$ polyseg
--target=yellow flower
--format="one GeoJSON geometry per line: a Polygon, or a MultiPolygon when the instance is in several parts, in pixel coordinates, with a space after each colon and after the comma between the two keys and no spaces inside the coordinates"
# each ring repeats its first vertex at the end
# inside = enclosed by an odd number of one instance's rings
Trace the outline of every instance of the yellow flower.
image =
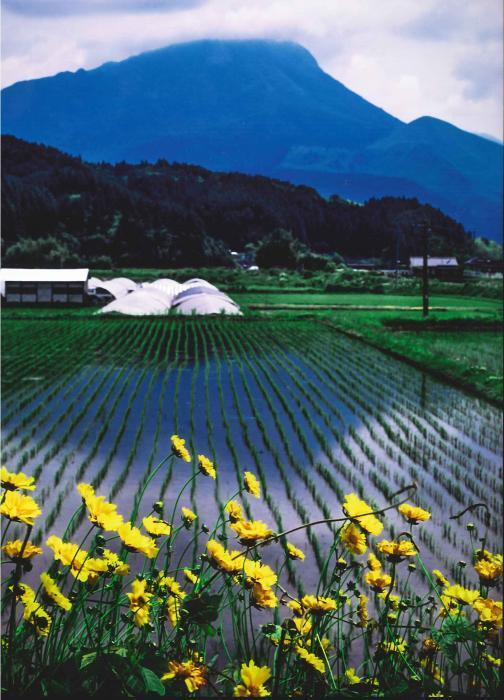
{"type": "Polygon", "coordinates": [[[361,681],[360,677],[356,674],[356,672],[355,668],[351,667],[345,671],[345,678],[348,684],[351,685],[357,684],[361,682],[361,681]]]}
{"type": "Polygon", "coordinates": [[[300,603],[296,600],[292,600],[287,603],[287,607],[291,609],[295,615],[299,616],[303,616],[304,612],[303,608],[300,603]]]}
{"type": "Polygon", "coordinates": [[[87,500],[95,496],[95,492],[94,488],[91,484],[83,483],[79,483],[77,486],[77,490],[85,504],[87,500]]]}
{"type": "Polygon", "coordinates": [[[49,574],[45,573],[41,573],[40,577],[46,596],[52,600],[57,605],[64,610],[67,611],[72,608],[72,604],[69,599],[64,596],[55,582],[49,574]]]}
{"type": "Polygon", "coordinates": [[[373,552],[370,552],[367,559],[367,566],[370,570],[375,571],[380,571],[381,569],[381,563],[378,558],[377,558],[373,552]]]}
{"type": "Polygon", "coordinates": [[[368,584],[374,591],[379,592],[383,591],[386,588],[390,587],[392,583],[392,578],[391,576],[380,571],[370,571],[365,575],[365,579],[368,584]]]}
{"type": "Polygon", "coordinates": [[[389,604],[392,610],[399,610],[400,596],[391,594],[389,597],[387,590],[386,592],[385,590],[378,594],[378,598],[385,600],[388,598],[389,604]]]}
{"type": "Polygon", "coordinates": [[[395,641],[383,642],[379,644],[379,647],[382,651],[392,653],[403,653],[407,650],[407,645],[404,639],[398,638],[395,641]]]}
{"type": "Polygon", "coordinates": [[[502,565],[503,561],[503,554],[493,554],[487,550],[476,549],[475,552],[476,558],[479,560],[483,559],[490,562],[499,563],[502,565]]]}
{"type": "Polygon", "coordinates": [[[190,454],[185,446],[185,440],[181,438],[177,435],[171,435],[171,441],[172,451],[174,455],[188,463],[192,460],[190,454]]]}
{"type": "Polygon", "coordinates": [[[223,545],[215,540],[209,540],[206,545],[207,551],[211,559],[211,563],[218,568],[230,573],[237,573],[242,571],[244,565],[245,559],[242,553],[237,551],[230,552],[223,547],[223,545]]]}
{"type": "Polygon", "coordinates": [[[2,465],[0,472],[0,481],[2,487],[9,491],[20,490],[28,490],[30,491],[35,490],[36,486],[34,476],[30,477],[21,472],[16,473],[8,471],[6,467],[2,465]]]}
{"type": "Polygon", "coordinates": [[[198,581],[199,577],[193,573],[190,569],[184,569],[183,572],[185,577],[187,581],[195,585],[198,581]]]}
{"type": "Polygon", "coordinates": [[[303,617],[295,617],[290,620],[290,624],[294,625],[297,633],[301,635],[308,635],[312,628],[312,624],[307,618],[303,617]]]}
{"type": "Polygon", "coordinates": [[[270,537],[274,533],[264,522],[260,521],[238,521],[233,523],[229,526],[236,532],[241,543],[248,545],[270,537]]]}
{"type": "MultiPolygon", "coordinates": [[[[36,595],[35,591],[27,584],[20,582],[15,586],[15,594],[17,599],[21,601],[25,605],[35,601],[36,595]]],[[[8,590],[14,591],[14,586],[10,586],[8,590]]]]}
{"type": "Polygon", "coordinates": [[[257,583],[253,585],[252,592],[252,597],[254,605],[259,608],[276,608],[278,604],[278,600],[275,594],[272,589],[268,587],[263,587],[261,584],[257,583]]]}
{"type": "Polygon", "coordinates": [[[34,545],[31,541],[27,541],[23,549],[24,540],[12,540],[14,541],[9,541],[3,546],[1,548],[9,559],[14,561],[22,559],[23,560],[28,560],[35,556],[43,553],[42,548],[34,545]]]}
{"type": "Polygon", "coordinates": [[[197,516],[193,511],[188,508],[184,507],[183,506],[181,510],[182,512],[182,519],[186,527],[190,527],[190,526],[194,521],[197,517],[197,516]]]}
{"type": "Polygon", "coordinates": [[[440,596],[441,606],[439,614],[443,617],[457,615],[465,615],[461,608],[455,600],[451,597],[441,594],[440,596]]]}
{"type": "Polygon", "coordinates": [[[169,576],[164,576],[161,572],[158,583],[159,587],[167,589],[170,594],[182,599],[186,594],[182,589],[180,585],[174,578],[169,576]]]}
{"type": "Polygon", "coordinates": [[[260,483],[254,474],[248,471],[244,471],[244,483],[246,491],[253,496],[260,499],[260,483]]]}
{"type": "Polygon", "coordinates": [[[96,496],[93,486],[85,483],[81,483],[76,487],[89,511],[89,521],[104,530],[115,532],[119,526],[123,523],[123,519],[121,515],[117,513],[117,505],[105,501],[105,496],[96,496]]]}
{"type": "Polygon", "coordinates": [[[198,464],[200,472],[207,476],[208,476],[215,480],[216,478],[216,471],[213,463],[208,458],[203,455],[198,455],[198,464]]]}
{"type": "Polygon", "coordinates": [[[3,502],[0,507],[0,514],[13,521],[22,522],[33,527],[35,518],[42,512],[35,500],[29,496],[22,495],[16,491],[6,491],[3,502]]]}
{"type": "Polygon", "coordinates": [[[481,559],[475,563],[474,568],[478,574],[481,583],[488,585],[494,585],[502,575],[503,569],[502,561],[494,560],[489,561],[486,559],[481,559]]]}
{"type": "Polygon", "coordinates": [[[226,504],[225,510],[228,514],[231,522],[236,522],[244,519],[242,508],[240,504],[236,501],[232,500],[226,504]]]}
{"type": "Polygon", "coordinates": [[[87,583],[93,585],[98,579],[100,575],[109,575],[109,567],[107,563],[104,559],[94,558],[88,558],[84,565],[87,575],[87,583]]]}
{"type": "Polygon", "coordinates": [[[127,522],[120,526],[117,531],[124,545],[131,551],[144,553],[146,556],[151,559],[157,555],[158,549],[154,540],[142,534],[139,529],[131,525],[131,523],[127,522]]]}
{"type": "Polygon", "coordinates": [[[483,659],[493,666],[497,668],[500,668],[502,664],[502,659],[494,657],[487,653],[484,653],[482,656],[483,659]]]}
{"type": "Polygon", "coordinates": [[[388,561],[397,563],[408,557],[417,556],[418,551],[410,540],[393,541],[383,540],[377,544],[378,550],[382,553],[387,555],[388,561]]]}
{"type": "Polygon", "coordinates": [[[276,584],[277,580],[277,576],[273,570],[268,565],[264,565],[260,562],[246,559],[244,563],[243,568],[246,578],[246,585],[251,588],[254,584],[258,584],[265,588],[269,588],[276,584]]]}
{"type": "Polygon", "coordinates": [[[309,652],[304,648],[300,646],[296,646],[296,651],[299,656],[305,663],[309,665],[313,668],[320,673],[325,673],[325,666],[323,660],[318,657],[314,654],[309,652]]]}
{"type": "Polygon", "coordinates": [[[368,613],[367,604],[369,600],[367,596],[363,594],[359,596],[359,602],[357,610],[357,614],[359,618],[359,627],[363,628],[367,627],[369,621],[369,617],[368,613]]]}
{"type": "Polygon", "coordinates": [[[287,541],[287,546],[286,544],[288,556],[291,559],[298,559],[303,560],[305,559],[305,555],[303,551],[292,544],[288,542],[287,541]]]}
{"type": "Polygon", "coordinates": [[[479,591],[467,589],[457,584],[449,586],[446,586],[443,591],[443,594],[449,598],[455,600],[458,604],[463,605],[467,604],[472,605],[480,596],[479,591]]]}
{"type": "Polygon", "coordinates": [[[473,607],[478,614],[480,622],[484,624],[489,624],[497,628],[501,628],[503,624],[503,605],[502,601],[496,601],[492,599],[479,597],[473,604],[473,607]]]}
{"type": "Polygon", "coordinates": [[[378,535],[383,531],[383,524],[377,519],[375,515],[370,514],[373,510],[367,503],[359,498],[356,493],[346,495],[343,509],[346,515],[353,521],[359,524],[362,529],[371,534],[378,535]]]}
{"type": "Polygon", "coordinates": [[[403,504],[398,507],[398,510],[409,523],[413,524],[417,524],[421,521],[426,521],[431,518],[431,513],[419,507],[414,506],[409,504],[403,504]]]}
{"type": "Polygon", "coordinates": [[[328,612],[335,611],[337,607],[336,601],[330,598],[309,595],[305,595],[301,600],[301,604],[303,608],[313,614],[322,614],[328,612]]]}
{"type": "Polygon", "coordinates": [[[52,619],[49,614],[45,611],[39,603],[33,601],[26,604],[23,615],[23,619],[30,622],[33,626],[38,637],[39,636],[47,636],[50,630],[52,619]]]}
{"type": "Polygon", "coordinates": [[[166,611],[172,625],[174,627],[178,624],[180,617],[180,611],[182,598],[177,596],[170,595],[167,600],[166,605],[166,611]]]}
{"type": "Polygon", "coordinates": [[[435,568],[432,572],[433,576],[436,578],[436,582],[441,586],[448,586],[449,584],[449,580],[444,576],[440,570],[436,569],[435,568]]]}
{"type": "Polygon", "coordinates": [[[162,536],[166,536],[170,535],[171,531],[170,525],[163,520],[153,516],[148,516],[143,518],[142,523],[144,528],[148,533],[150,535],[155,538],[162,536]]]}
{"type": "Polygon", "coordinates": [[[73,543],[63,542],[59,537],[52,535],[46,541],[47,546],[53,551],[55,560],[60,561],[66,566],[70,566],[71,574],[80,581],[85,583],[88,579],[90,573],[87,567],[88,554],[85,550],[79,549],[78,545],[73,543]]]}
{"type": "Polygon", "coordinates": [[[428,656],[433,656],[438,652],[440,648],[439,646],[432,637],[428,637],[423,640],[422,645],[422,653],[428,656]]]}
{"type": "Polygon", "coordinates": [[[248,664],[242,663],[241,668],[240,675],[242,683],[236,686],[233,693],[235,697],[265,697],[271,695],[263,685],[271,678],[270,669],[266,666],[258,667],[252,659],[248,664]]]}
{"type": "Polygon", "coordinates": [[[122,561],[117,554],[108,549],[104,549],[103,555],[103,559],[104,559],[108,568],[108,573],[115,575],[124,576],[128,575],[130,570],[130,566],[122,561]]]}
{"type": "Polygon", "coordinates": [[[352,554],[359,555],[365,553],[367,549],[367,543],[365,535],[359,527],[352,523],[349,523],[342,528],[341,533],[341,541],[352,554]]]}
{"type": "Polygon", "coordinates": [[[191,660],[183,662],[173,661],[168,661],[168,672],[161,677],[161,681],[176,679],[184,682],[188,692],[192,693],[207,685],[206,672],[207,674],[207,667],[203,665],[197,664],[191,660]]]}
{"type": "Polygon", "coordinates": [[[147,583],[145,580],[140,581],[136,578],[132,583],[132,591],[127,593],[126,594],[130,602],[129,608],[134,614],[134,622],[137,627],[142,627],[149,622],[149,601],[154,595],[146,591],[147,583]]]}

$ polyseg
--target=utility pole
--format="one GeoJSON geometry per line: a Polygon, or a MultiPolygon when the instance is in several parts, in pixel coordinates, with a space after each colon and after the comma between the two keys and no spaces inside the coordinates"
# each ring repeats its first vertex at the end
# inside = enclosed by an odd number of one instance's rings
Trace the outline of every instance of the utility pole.
{"type": "Polygon", "coordinates": [[[426,318],[429,312],[429,291],[428,287],[429,283],[428,258],[428,239],[431,230],[425,222],[422,227],[423,260],[422,288],[423,308],[423,317],[426,318]]]}

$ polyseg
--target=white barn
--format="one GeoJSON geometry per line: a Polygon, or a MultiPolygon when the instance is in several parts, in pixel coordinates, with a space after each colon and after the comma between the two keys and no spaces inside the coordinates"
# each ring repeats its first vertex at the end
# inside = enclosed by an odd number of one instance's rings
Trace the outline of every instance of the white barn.
{"type": "Polygon", "coordinates": [[[0,273],[0,293],[7,303],[84,303],[87,292],[89,269],[40,269],[18,268],[1,268],[0,273]]]}

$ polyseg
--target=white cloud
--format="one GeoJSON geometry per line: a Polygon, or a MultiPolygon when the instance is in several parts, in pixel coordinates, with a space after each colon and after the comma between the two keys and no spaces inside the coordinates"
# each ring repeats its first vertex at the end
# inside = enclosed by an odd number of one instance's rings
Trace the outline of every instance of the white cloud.
{"type": "MultiPolygon", "coordinates": [[[[50,75],[60,71],[94,67],[108,60],[120,60],[136,53],[176,42],[202,38],[243,38],[260,37],[298,41],[311,51],[323,69],[370,101],[405,121],[427,114],[446,120],[471,131],[488,133],[502,138],[502,92],[500,75],[502,60],[502,13],[500,0],[422,0],[421,4],[400,0],[256,0],[158,0],[124,0],[87,3],[87,13],[70,16],[56,11],[61,2],[52,0],[52,13],[34,16],[9,10],[17,0],[4,0],[3,25],[3,84],[7,85],[18,80],[50,75]]],[[[26,8],[35,2],[18,2],[26,8]]]]}

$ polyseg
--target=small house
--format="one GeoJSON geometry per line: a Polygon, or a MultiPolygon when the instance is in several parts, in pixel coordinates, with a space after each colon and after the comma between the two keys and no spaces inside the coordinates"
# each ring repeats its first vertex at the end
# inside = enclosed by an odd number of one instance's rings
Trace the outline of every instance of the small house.
{"type": "Polygon", "coordinates": [[[6,303],[23,303],[38,304],[64,303],[83,304],[86,298],[89,269],[39,269],[17,268],[2,268],[0,272],[0,292],[6,303]]]}
{"type": "MultiPolygon", "coordinates": [[[[440,279],[445,279],[456,280],[461,278],[461,267],[455,257],[429,257],[427,258],[428,276],[440,279]]],[[[422,276],[423,272],[423,257],[410,257],[410,267],[411,271],[414,276],[422,276]]]]}

